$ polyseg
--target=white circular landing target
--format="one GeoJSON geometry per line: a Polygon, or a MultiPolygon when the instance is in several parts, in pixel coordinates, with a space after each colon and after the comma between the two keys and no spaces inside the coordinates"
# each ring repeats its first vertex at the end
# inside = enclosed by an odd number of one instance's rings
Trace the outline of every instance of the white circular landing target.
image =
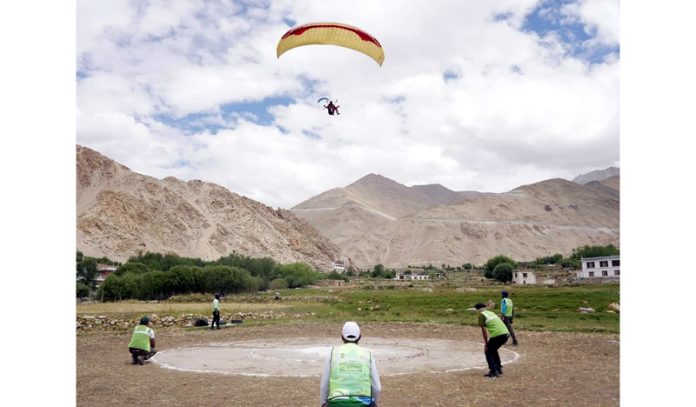
{"type": "MultiPolygon", "coordinates": [[[[217,343],[165,350],[158,353],[152,360],[163,367],[182,371],[239,375],[279,377],[306,377],[321,376],[325,360],[332,346],[340,346],[341,342],[335,338],[281,338],[275,339],[217,343]]],[[[463,341],[430,339],[389,339],[376,337],[362,339],[359,345],[372,351],[381,376],[385,376],[416,373],[440,373],[487,367],[483,350],[483,344],[463,341]]],[[[518,359],[519,354],[502,347],[499,352],[503,366],[518,359]]]]}

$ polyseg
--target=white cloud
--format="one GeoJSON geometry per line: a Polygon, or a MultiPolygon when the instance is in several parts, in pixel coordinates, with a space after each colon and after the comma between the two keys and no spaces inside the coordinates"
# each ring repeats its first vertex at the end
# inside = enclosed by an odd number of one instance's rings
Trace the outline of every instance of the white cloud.
{"type": "MultiPolygon", "coordinates": [[[[520,30],[526,14],[535,8],[536,1],[382,1],[326,2],[288,0],[271,2],[270,7],[233,6],[222,2],[193,3],[150,2],[145,8],[101,14],[78,2],[78,35],[85,35],[77,55],[87,76],[78,82],[78,143],[92,147],[137,171],[160,177],[168,176],[211,181],[272,206],[289,207],[330,188],[346,185],[372,171],[408,185],[437,182],[456,190],[503,191],[551,177],[573,177],[585,171],[619,164],[618,85],[619,62],[616,58],[592,65],[566,54],[562,44],[552,36],[543,38],[520,30]],[[317,46],[294,49],[277,59],[275,53],[276,42],[288,28],[283,19],[303,23],[311,21],[342,21],[365,29],[379,39],[387,57],[382,68],[364,55],[338,47],[317,46]],[[268,125],[252,123],[253,113],[222,117],[222,105],[290,95],[294,103],[269,107],[274,121],[268,125]],[[204,131],[188,135],[155,120],[155,115],[178,117],[202,113],[213,114],[205,119],[225,126],[214,134],[204,131]],[[316,101],[321,95],[339,99],[341,116],[329,116],[316,101]]],[[[597,40],[609,41],[612,23],[594,18],[592,2],[582,1],[573,12],[597,28],[597,40]]]]}
{"type": "Polygon", "coordinates": [[[591,29],[596,30],[596,35],[592,41],[596,43],[611,46],[615,46],[619,44],[620,36],[620,17],[619,0],[582,0],[575,3],[569,4],[563,8],[563,12],[568,16],[579,20],[591,29]]]}

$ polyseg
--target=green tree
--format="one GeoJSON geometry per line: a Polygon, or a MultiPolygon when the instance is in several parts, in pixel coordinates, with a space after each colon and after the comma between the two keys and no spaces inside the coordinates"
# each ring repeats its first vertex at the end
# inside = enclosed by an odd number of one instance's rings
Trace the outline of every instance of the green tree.
{"type": "Polygon", "coordinates": [[[127,273],[142,274],[151,271],[149,267],[145,264],[140,262],[135,261],[131,262],[130,261],[120,266],[119,266],[115,272],[115,274],[120,275],[127,273]]]}
{"type": "Polygon", "coordinates": [[[292,263],[278,266],[274,272],[274,278],[284,278],[288,283],[289,288],[301,287],[314,284],[322,275],[314,270],[307,264],[297,262],[299,263],[292,263]]]}
{"type": "Polygon", "coordinates": [[[512,276],[513,266],[509,263],[500,263],[495,266],[493,271],[493,275],[496,280],[503,282],[508,282],[512,280],[512,276]]]}
{"type": "Polygon", "coordinates": [[[586,245],[582,247],[574,249],[571,258],[578,260],[582,258],[591,257],[596,257],[616,255],[620,254],[618,249],[613,245],[610,244],[605,246],[592,246],[586,245]]]}
{"type": "Polygon", "coordinates": [[[378,264],[373,267],[373,270],[371,274],[371,277],[376,277],[374,278],[380,277],[383,275],[384,271],[384,267],[382,264],[378,264]]]}
{"type": "Polygon", "coordinates": [[[95,286],[95,281],[94,280],[98,274],[97,267],[97,263],[95,259],[90,257],[83,257],[81,261],[76,265],[77,271],[77,278],[82,280],[81,281],[85,284],[92,288],[96,287],[95,286]]]}
{"type": "Polygon", "coordinates": [[[285,279],[281,278],[277,278],[277,279],[272,280],[269,285],[270,289],[274,290],[288,288],[288,283],[285,279]]]}
{"type": "Polygon", "coordinates": [[[516,262],[510,258],[503,255],[498,255],[488,260],[484,267],[484,276],[487,278],[495,278],[494,271],[495,267],[499,264],[504,263],[510,264],[513,269],[516,267],[516,262]]]}
{"type": "Polygon", "coordinates": [[[79,298],[84,298],[89,296],[90,292],[90,287],[85,284],[81,282],[77,282],[76,285],[76,297],[79,298]]]}

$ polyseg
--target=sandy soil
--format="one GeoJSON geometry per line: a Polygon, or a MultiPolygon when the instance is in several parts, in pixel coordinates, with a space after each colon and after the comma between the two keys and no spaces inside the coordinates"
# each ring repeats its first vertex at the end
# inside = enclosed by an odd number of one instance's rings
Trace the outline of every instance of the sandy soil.
{"type": "MultiPolygon", "coordinates": [[[[331,345],[340,344],[340,324],[298,323],[290,325],[258,326],[238,326],[217,331],[173,329],[157,329],[157,343],[160,354],[143,366],[131,366],[127,346],[130,333],[102,333],[79,335],[77,339],[77,406],[95,406],[136,404],[140,406],[187,406],[210,405],[246,406],[318,406],[319,378],[314,360],[331,345]],[[232,371],[212,372],[181,371],[162,367],[169,357],[198,348],[203,353],[215,351],[233,352],[234,344],[246,346],[257,362],[241,369],[251,371],[250,366],[264,374],[286,370],[295,376],[304,365],[306,377],[247,376],[232,371]],[[282,353],[296,357],[283,359],[282,353]]],[[[619,335],[517,332],[521,345],[516,347],[506,345],[500,354],[505,360],[505,375],[499,379],[483,378],[486,369],[478,368],[483,360],[480,329],[472,327],[424,324],[363,324],[363,345],[373,349],[380,369],[383,389],[380,406],[619,406],[619,335]],[[445,372],[452,364],[471,369],[445,372]],[[417,372],[421,366],[440,373],[417,372]],[[443,345],[450,358],[440,358],[443,345]],[[461,340],[460,350],[455,344],[461,340]]],[[[208,364],[220,359],[193,353],[188,363],[208,364]]]]}

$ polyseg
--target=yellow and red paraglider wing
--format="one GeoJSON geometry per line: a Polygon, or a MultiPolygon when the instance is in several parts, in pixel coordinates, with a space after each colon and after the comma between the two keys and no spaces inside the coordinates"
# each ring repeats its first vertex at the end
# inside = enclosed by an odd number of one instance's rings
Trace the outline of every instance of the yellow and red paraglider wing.
{"type": "Polygon", "coordinates": [[[384,52],[382,47],[378,40],[369,34],[362,30],[348,25],[337,23],[312,23],[293,28],[283,35],[277,46],[277,56],[279,57],[288,50],[300,46],[317,44],[336,45],[352,49],[362,53],[372,58],[381,66],[384,60],[384,52]]]}

